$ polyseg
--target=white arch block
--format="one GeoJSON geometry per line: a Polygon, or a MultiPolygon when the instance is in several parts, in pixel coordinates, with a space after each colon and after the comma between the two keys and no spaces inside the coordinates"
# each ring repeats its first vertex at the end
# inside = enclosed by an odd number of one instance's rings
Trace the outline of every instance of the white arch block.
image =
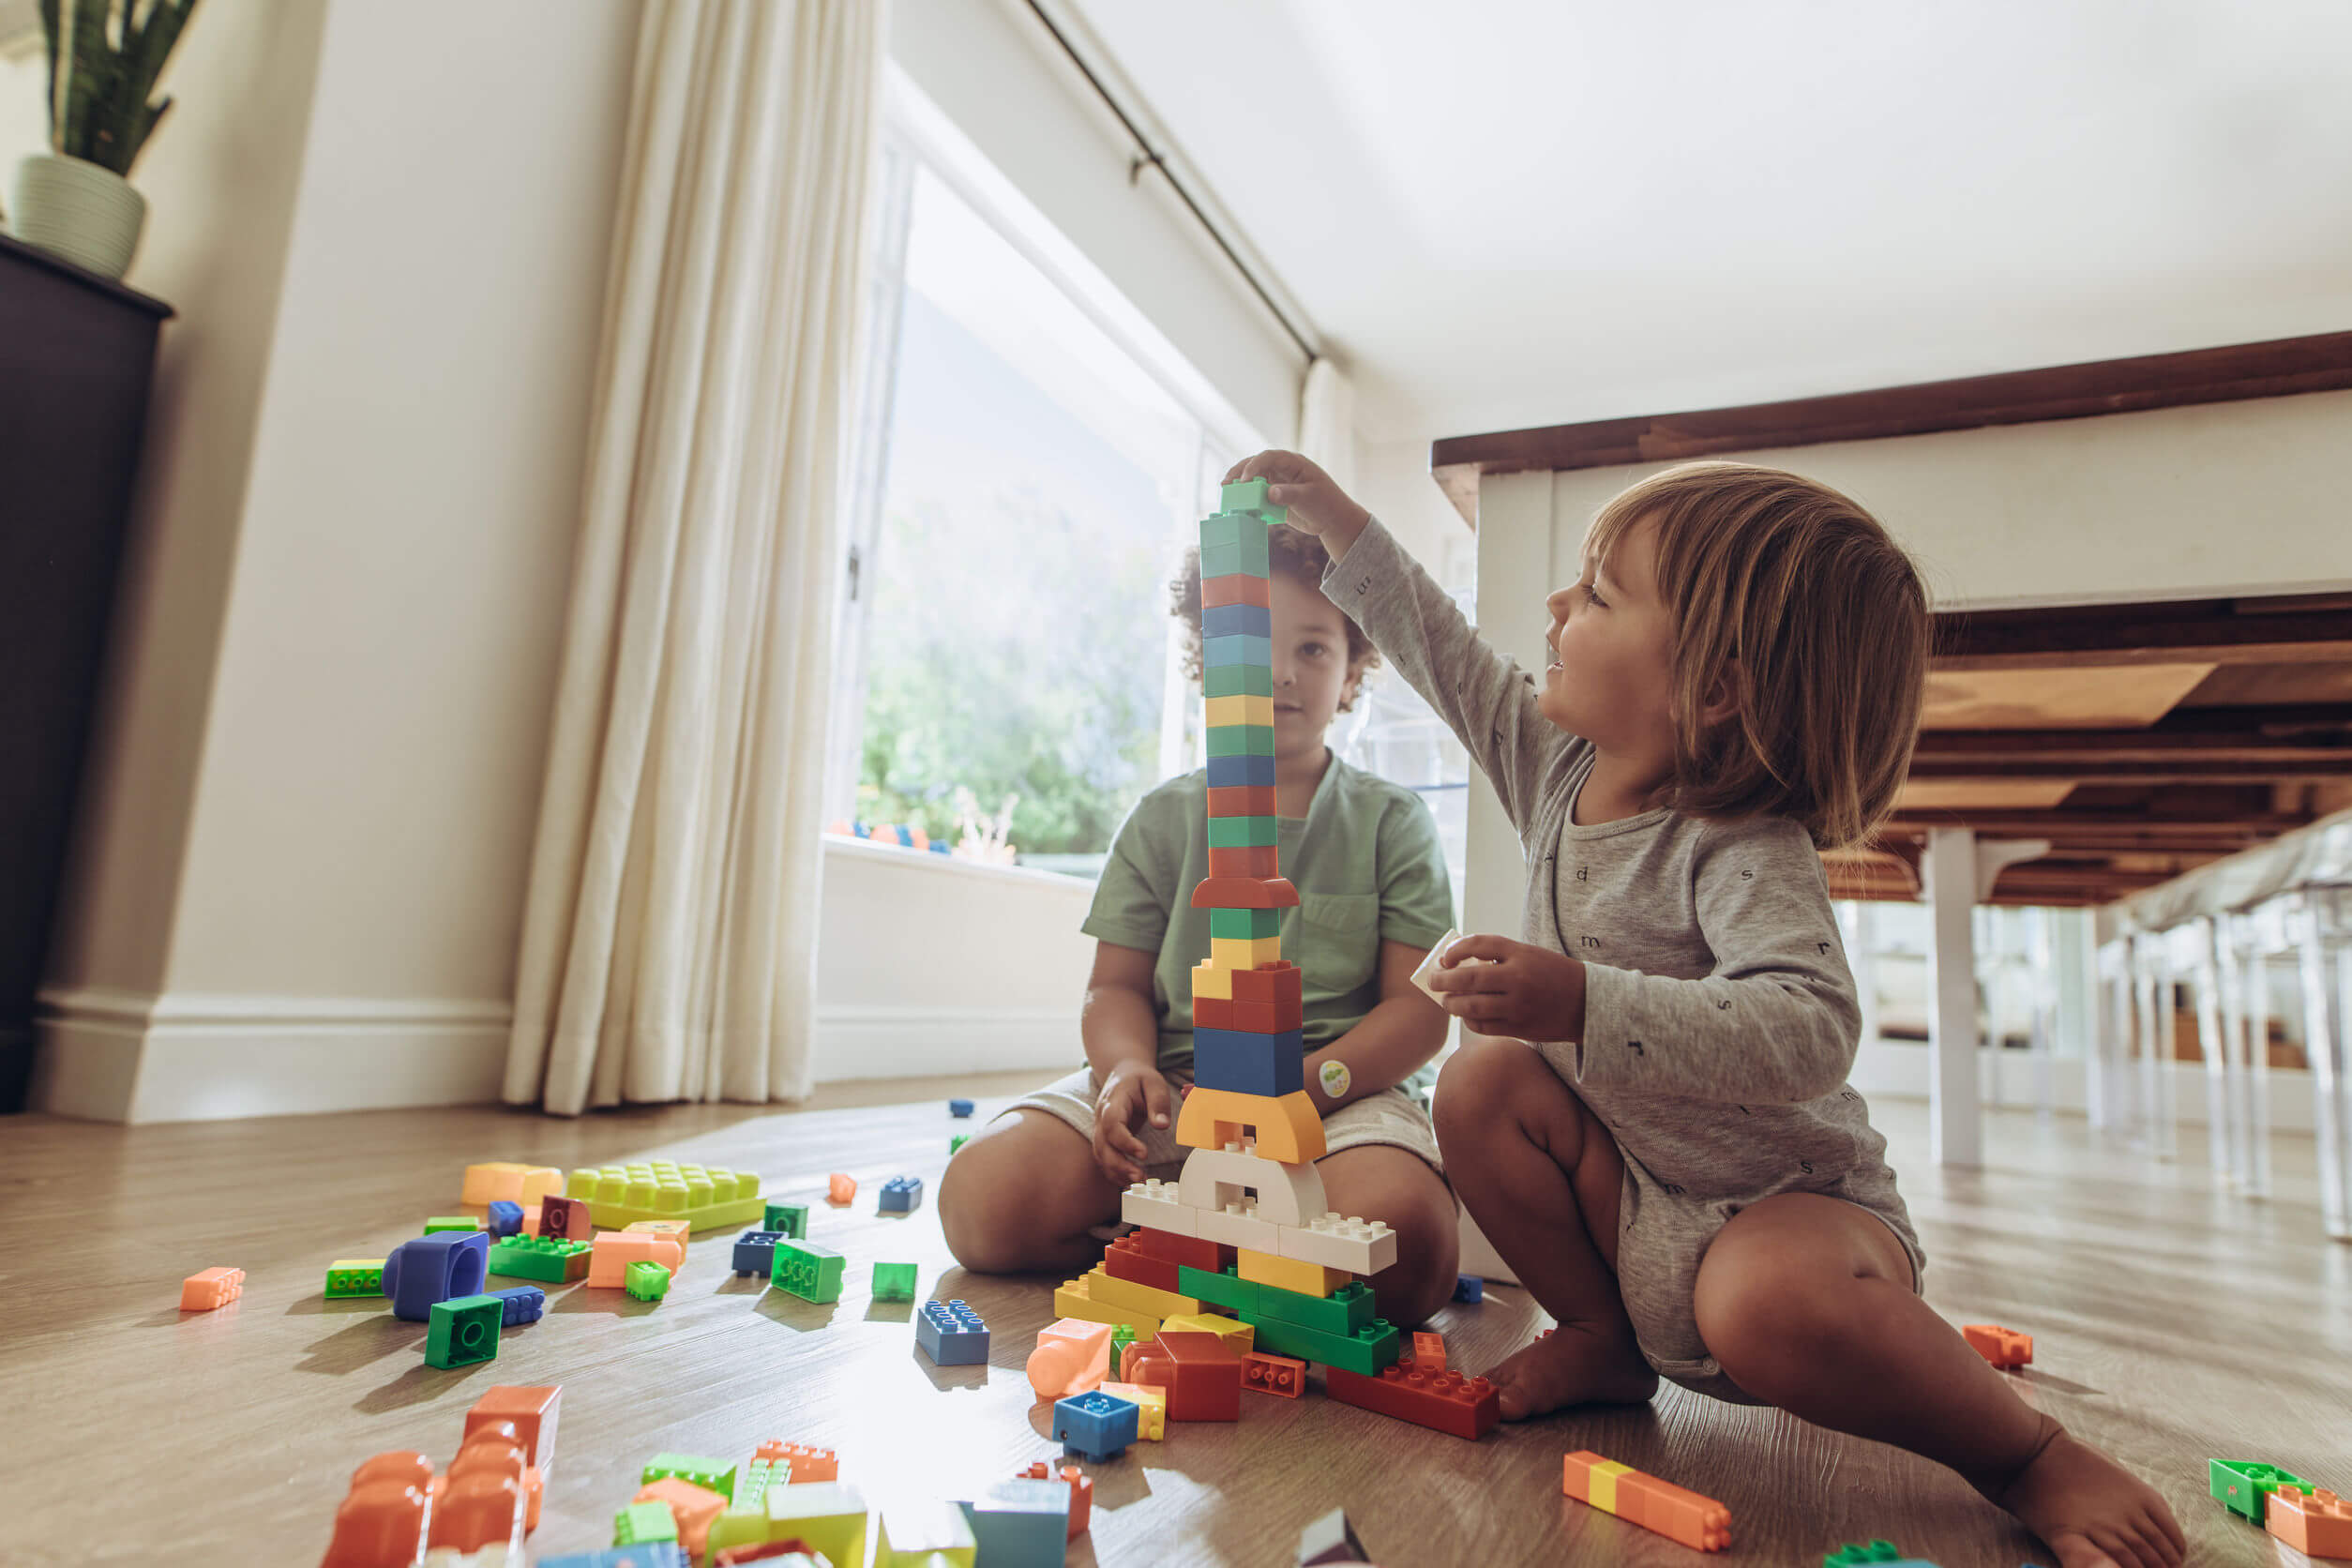
{"type": "Polygon", "coordinates": [[[1200,1211],[1221,1210],[1244,1199],[1244,1187],[1257,1194],[1256,1216],[1277,1225],[1303,1225],[1327,1212],[1328,1204],[1319,1173],[1312,1163],[1290,1165],[1229,1149],[1222,1150],[1198,1149],[1189,1153],[1181,1172],[1180,1201],[1200,1211]]]}
{"type": "Polygon", "coordinates": [[[1122,1218],[1125,1223],[1190,1237],[1199,1234],[1195,1228],[1196,1211],[1182,1201],[1177,1184],[1153,1179],[1130,1184],[1122,1198],[1122,1218]]]}
{"type": "Polygon", "coordinates": [[[1304,1226],[1282,1226],[1279,1240],[1279,1256],[1363,1275],[1377,1274],[1395,1264],[1396,1244],[1395,1231],[1384,1223],[1327,1213],[1304,1226]]]}
{"type": "Polygon", "coordinates": [[[1237,1202],[1220,1210],[1188,1210],[1195,1223],[1194,1236],[1225,1244],[1259,1252],[1277,1254],[1285,1229],[1259,1216],[1254,1204],[1237,1202]]]}

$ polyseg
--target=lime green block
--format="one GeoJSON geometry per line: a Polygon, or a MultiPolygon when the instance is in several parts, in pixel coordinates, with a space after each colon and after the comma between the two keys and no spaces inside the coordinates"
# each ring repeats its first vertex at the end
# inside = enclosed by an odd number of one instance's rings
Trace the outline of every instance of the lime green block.
{"type": "Polygon", "coordinates": [[[1207,756],[1214,757],[1246,755],[1274,756],[1274,731],[1272,726],[1247,725],[1214,725],[1207,729],[1207,756]]]}
{"type": "Polygon", "coordinates": [[[425,1354],[426,1364],[438,1368],[451,1368],[496,1359],[505,1304],[496,1296],[474,1295],[431,1304],[429,1315],[429,1333],[425,1354]]]}
{"type": "Polygon", "coordinates": [[[844,1254],[817,1244],[785,1238],[778,1241],[772,1255],[772,1284],[820,1305],[839,1301],[845,1268],[844,1254]]]}
{"type": "Polygon", "coordinates": [[[454,1230],[474,1231],[479,1229],[479,1223],[471,1216],[436,1216],[426,1220],[422,1232],[429,1235],[440,1231],[454,1230]]]}
{"type": "Polygon", "coordinates": [[[1270,816],[1210,818],[1208,822],[1209,842],[1211,848],[1234,848],[1273,846],[1278,843],[1277,818],[1270,816]]]}
{"type": "Polygon", "coordinates": [[[711,1229],[747,1223],[763,1214],[757,1173],[697,1164],[658,1160],[574,1169],[568,1179],[565,1196],[589,1204],[595,1225],[616,1229],[641,1219],[686,1220],[697,1234],[711,1229]]]}
{"type": "Polygon", "coordinates": [[[1269,696],[1273,695],[1272,671],[1269,666],[1251,664],[1213,666],[1204,671],[1204,694],[1211,698],[1236,695],[1269,696]]]}
{"type": "Polygon", "coordinates": [[[950,1146],[951,1156],[970,1140],[970,1135],[959,1134],[951,1136],[950,1146]]]}
{"type": "Polygon", "coordinates": [[[338,1260],[328,1271],[324,1293],[326,1298],[379,1297],[384,1295],[382,1277],[384,1259],[338,1260]]]}
{"type": "Polygon", "coordinates": [[[2259,1462],[2209,1459],[2209,1495],[2231,1511],[2258,1525],[2266,1520],[2268,1494],[2282,1489],[2310,1493],[2314,1485],[2277,1467],[2259,1462]]]}
{"type": "Polygon", "coordinates": [[[912,1263],[882,1262],[875,1264],[871,1296],[874,1301],[911,1301],[914,1298],[917,1280],[917,1265],[912,1263]]]}
{"type": "Polygon", "coordinates": [[[1281,910],[1212,909],[1211,913],[1211,934],[1213,938],[1245,939],[1278,937],[1281,933],[1281,910]]]}
{"type": "Polygon", "coordinates": [[[808,1209],[806,1204],[783,1204],[771,1202],[765,1205],[764,1220],[761,1229],[795,1238],[805,1238],[807,1234],[808,1209]]]}
{"type": "Polygon", "coordinates": [[[625,1272],[625,1289],[629,1296],[641,1301],[656,1301],[665,1297],[671,1282],[671,1271],[661,1264],[646,1259],[628,1263],[625,1272]]]}
{"type": "Polygon", "coordinates": [[[657,1501],[629,1504],[615,1515],[613,1544],[617,1546],[675,1541],[679,1539],[674,1516],[668,1505],[657,1501]]]}
{"type": "Polygon", "coordinates": [[[663,1479],[681,1479],[732,1500],[735,1494],[737,1467],[716,1458],[676,1453],[661,1453],[647,1461],[641,1471],[641,1485],[648,1485],[663,1479]]]}

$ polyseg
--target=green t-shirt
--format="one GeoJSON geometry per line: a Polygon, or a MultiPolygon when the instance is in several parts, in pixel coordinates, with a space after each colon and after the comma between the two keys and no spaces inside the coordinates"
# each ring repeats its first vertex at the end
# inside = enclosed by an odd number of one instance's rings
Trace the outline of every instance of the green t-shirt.
{"type": "MultiPolygon", "coordinates": [[[[1304,1044],[1313,1053],[1352,1028],[1380,1000],[1380,943],[1384,940],[1432,947],[1454,924],[1450,884],[1436,825],[1425,806],[1410,791],[1331,758],[1304,819],[1278,819],[1281,872],[1300,890],[1300,906],[1282,912],[1282,956],[1302,969],[1304,1044]]],[[[1210,912],[1191,907],[1192,892],[1208,872],[1206,773],[1204,769],[1162,784],[1140,799],[1116,836],[1082,931],[1101,941],[1156,954],[1153,998],[1159,1020],[1158,1067],[1189,1069],[1193,1057],[1191,969],[1210,957],[1210,912]]]]}

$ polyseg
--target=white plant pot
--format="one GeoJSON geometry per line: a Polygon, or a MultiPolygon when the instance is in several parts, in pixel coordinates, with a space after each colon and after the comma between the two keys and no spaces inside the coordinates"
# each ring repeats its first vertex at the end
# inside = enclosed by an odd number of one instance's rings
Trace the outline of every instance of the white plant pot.
{"type": "Polygon", "coordinates": [[[8,206],[11,236],[110,279],[120,279],[129,266],[141,234],[146,205],[143,197],[120,175],[88,160],[51,153],[27,156],[17,164],[8,206]]]}

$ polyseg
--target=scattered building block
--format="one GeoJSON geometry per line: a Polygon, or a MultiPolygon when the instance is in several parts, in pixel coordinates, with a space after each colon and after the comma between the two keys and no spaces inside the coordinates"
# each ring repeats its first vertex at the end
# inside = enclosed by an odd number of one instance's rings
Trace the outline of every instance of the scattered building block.
{"type": "Polygon", "coordinates": [[[384,1564],[404,1565],[420,1560],[426,1549],[433,1470],[430,1461],[418,1452],[400,1451],[374,1455],[354,1472],[346,1496],[337,1510],[332,1537],[321,1568],[384,1568],[384,1564]]]}
{"type": "Polygon", "coordinates": [[[495,1359],[505,1305],[497,1296],[473,1294],[433,1303],[429,1309],[429,1334],[424,1354],[427,1364],[439,1368],[452,1368],[495,1359]]]}
{"type": "Polygon", "coordinates": [[[774,1247],[771,1275],[771,1285],[820,1305],[839,1301],[847,1263],[842,1253],[809,1242],[780,1238],[774,1247]]]}
{"type": "Polygon", "coordinates": [[[529,1465],[544,1472],[551,1469],[560,1410],[561,1385],[526,1386],[502,1385],[490,1387],[465,1415],[463,1432],[470,1437],[477,1428],[502,1422],[511,1422],[516,1427],[529,1465]]]}
{"type": "Polygon", "coordinates": [[[503,1326],[516,1326],[539,1320],[544,1315],[546,1298],[544,1290],[535,1285],[505,1288],[483,1294],[501,1303],[503,1326]]]}
{"type": "Polygon", "coordinates": [[[1326,1367],[1325,1393],[1332,1399],[1475,1441],[1499,1423],[1499,1395],[1486,1378],[1467,1378],[1460,1372],[1419,1366],[1415,1358],[1402,1357],[1374,1376],[1363,1376],[1339,1367],[1326,1367]]]}
{"type": "Polygon", "coordinates": [[[2313,1490],[2313,1485],[2280,1468],[2257,1462],[2213,1459],[2209,1462],[2209,1496],[2252,1523],[2265,1524],[2268,1496],[2283,1489],[2302,1493],[2313,1490]]]}
{"type": "Polygon", "coordinates": [[[1883,1565],[1887,1568],[1937,1568],[1935,1564],[1906,1557],[1892,1543],[1883,1540],[1874,1540],[1865,1544],[1849,1543],[1823,1558],[1824,1568],[1862,1568],[1865,1565],[1883,1565]]]}
{"type": "Polygon", "coordinates": [[[846,1206],[854,1200],[857,1184],[853,1179],[845,1173],[835,1172],[828,1179],[828,1201],[837,1206],[846,1206]]]}
{"type": "Polygon", "coordinates": [[[952,1504],[927,1500],[914,1502],[896,1500],[880,1510],[874,1527],[877,1539],[873,1568],[975,1568],[976,1540],[960,1509],[952,1504]]]}
{"type": "Polygon", "coordinates": [[[1107,1377],[1110,1331],[1107,1324],[1067,1317],[1042,1329],[1026,1364],[1028,1379],[1039,1399],[1058,1400],[1091,1390],[1107,1377]]]}
{"type": "Polygon", "coordinates": [[[1991,1324],[1964,1324],[1962,1332],[1968,1344],[1996,1367],[2006,1370],[2030,1364],[2032,1360],[2032,1341],[2029,1335],[1991,1324]]]}
{"type": "MultiPolygon", "coordinates": [[[[1073,1540],[1089,1528],[1093,1483],[1078,1466],[1064,1465],[1060,1470],[1058,1478],[1071,1488],[1071,1502],[1065,1538],[1073,1540]]],[[[1015,1474],[1015,1479],[1031,1480],[1058,1479],[1047,1461],[1037,1460],[1015,1474]]]]}
{"type": "Polygon", "coordinates": [[[654,1161],[572,1170],[564,1191],[569,1199],[586,1204],[596,1225],[613,1229],[640,1220],[678,1220],[704,1229],[746,1223],[761,1217],[763,1207],[756,1173],[688,1163],[654,1161]]]}
{"type": "Polygon", "coordinates": [[[1114,1240],[1107,1250],[1100,1270],[1108,1275],[1174,1295],[1179,1293],[1179,1263],[1149,1255],[1137,1241],[1138,1232],[1114,1240]]]}
{"type": "Polygon", "coordinates": [[[837,1565],[865,1563],[869,1511],[858,1487],[836,1481],[769,1487],[764,1497],[771,1538],[797,1537],[807,1542],[809,1549],[837,1565]]]}
{"type": "Polygon", "coordinates": [[[1141,1440],[1163,1440],[1166,1418],[1166,1391],[1158,1386],[1108,1381],[1100,1386],[1100,1391],[1137,1405],[1138,1411],[1138,1433],[1141,1440]]]}
{"type": "Polygon", "coordinates": [[[551,1558],[537,1558],[537,1568],[691,1568],[680,1544],[673,1541],[606,1548],[551,1558]]]}
{"type": "Polygon", "coordinates": [[[1397,1359],[1402,1349],[1398,1332],[1383,1319],[1375,1319],[1364,1328],[1344,1335],[1304,1327],[1263,1316],[1254,1325],[1258,1349],[1371,1377],[1397,1359]]]}
{"type": "Polygon", "coordinates": [[[874,1267],[870,1294],[873,1301],[912,1301],[917,1293],[918,1265],[908,1262],[877,1262],[874,1267]]]}
{"type": "Polygon", "coordinates": [[[666,1503],[657,1501],[632,1502],[615,1515],[613,1545],[622,1546],[651,1543],[679,1543],[675,1516],[666,1503]]]}
{"type": "Polygon", "coordinates": [[[1412,1334],[1412,1353],[1410,1359],[1415,1367],[1424,1374],[1446,1371],[1447,1362],[1446,1349],[1441,1334],[1431,1332],[1417,1332],[1412,1334]]]}
{"type": "Polygon", "coordinates": [[[950,1115],[957,1118],[969,1118],[973,1114],[974,1105],[973,1101],[968,1098],[951,1098],[947,1103],[950,1115]]]}
{"type": "Polygon", "coordinates": [[[519,1236],[501,1240],[489,1250],[488,1273],[560,1284],[584,1278],[590,1266],[592,1247],[588,1241],[539,1236],[519,1236]]]}
{"type": "Polygon", "coordinates": [[[520,1203],[499,1199],[487,1205],[487,1215],[484,1227],[495,1237],[507,1237],[520,1234],[525,1212],[520,1203]]]}
{"type": "Polygon", "coordinates": [[[790,1467],[790,1484],[806,1484],[838,1480],[837,1454],[833,1449],[773,1440],[761,1444],[756,1455],[760,1460],[790,1467]]]}
{"type": "Polygon", "coordinates": [[[806,1238],[808,1210],[806,1204],[782,1204],[771,1202],[765,1205],[762,1230],[794,1238],[806,1238]]]}
{"type": "Polygon", "coordinates": [[[1106,1395],[1097,1388],[1056,1401],[1049,1436],[1073,1453],[1097,1463],[1116,1458],[1139,1438],[1139,1408],[1130,1401],[1106,1395]]]}
{"type": "Polygon", "coordinates": [[[1241,1363],[1232,1347],[1216,1334],[1194,1332],[1161,1333],[1150,1346],[1132,1346],[1122,1369],[1122,1380],[1159,1386],[1167,1391],[1168,1421],[1233,1421],[1240,1416],[1241,1363]]]}
{"type": "Polygon", "coordinates": [[[629,1296],[640,1301],[658,1301],[666,1296],[672,1278],[672,1271],[658,1263],[641,1260],[627,1263],[624,1277],[624,1287],[629,1296]]]}
{"type": "Polygon", "coordinates": [[[672,1238],[617,1230],[599,1231],[593,1241],[589,1271],[585,1283],[590,1289],[626,1289],[628,1266],[638,1262],[652,1262],[672,1271],[683,1265],[684,1245],[672,1238]]]}
{"type": "Polygon", "coordinates": [[[1179,1290],[1202,1302],[1240,1314],[1256,1314],[1260,1289],[1255,1282],[1244,1281],[1231,1272],[1213,1272],[1184,1264],[1179,1271],[1179,1290]]]}
{"type": "Polygon", "coordinates": [[[1352,1280],[1327,1297],[1307,1296],[1262,1285],[1256,1291],[1250,1313],[1258,1320],[1274,1319],[1329,1334],[1349,1334],[1366,1327],[1375,1319],[1376,1301],[1368,1286],[1352,1280]]]}
{"type": "Polygon", "coordinates": [[[776,1243],[783,1238],[783,1232],[773,1230],[755,1230],[739,1233],[734,1240],[732,1249],[732,1269],[736,1276],[771,1275],[773,1271],[773,1254],[776,1243]]]}
{"type": "Polygon", "coordinates": [[[1455,1288],[1452,1297],[1454,1302],[1476,1304],[1483,1303],[1484,1281],[1482,1276],[1468,1274],[1457,1274],[1455,1288]]]}
{"type": "Polygon", "coordinates": [[[1019,1479],[999,1483],[980,1499],[959,1504],[978,1544],[978,1560],[993,1568],[1059,1568],[1064,1560],[1068,1534],[1067,1523],[1072,1495],[1071,1488],[1058,1481],[1019,1479]]]}
{"type": "Polygon", "coordinates": [[[413,1321],[428,1321],[433,1303],[479,1293],[486,1281],[490,1238],[481,1231],[446,1231],[405,1242],[387,1258],[382,1280],[385,1293],[392,1298],[395,1317],[413,1321]]]}
{"type": "Polygon", "coordinates": [[[1564,1455],[1562,1492],[1567,1495],[1699,1551],[1724,1550],[1730,1543],[1731,1515],[1722,1503],[1657,1479],[1588,1451],[1576,1451],[1564,1455]]]}
{"type": "Polygon", "coordinates": [[[622,1228],[625,1233],[661,1236],[674,1241],[684,1249],[690,1240],[691,1225],[685,1220],[647,1219],[630,1222],[622,1228]]]}
{"type": "Polygon", "coordinates": [[[917,1347],[937,1365],[986,1364],[988,1358],[988,1332],[984,1320],[959,1298],[943,1303],[935,1301],[923,1305],[916,1323],[917,1347]]]}
{"type": "Polygon", "coordinates": [[[324,1295],[327,1298],[380,1297],[384,1295],[383,1275],[385,1259],[339,1259],[329,1264],[324,1295]]]}
{"type": "Polygon", "coordinates": [[[958,1134],[951,1136],[949,1146],[951,1157],[971,1140],[969,1135],[958,1134]]]}
{"type": "Polygon", "coordinates": [[[592,1240],[595,1229],[595,1221],[589,1204],[574,1199],[550,1195],[540,1203],[535,1234],[546,1238],[574,1239],[585,1243],[592,1240]]]}
{"type": "Polygon", "coordinates": [[[475,1231],[485,1229],[482,1223],[471,1215],[429,1217],[423,1228],[423,1233],[429,1235],[448,1231],[475,1231]]]}
{"type": "Polygon", "coordinates": [[[635,1495],[633,1506],[653,1502],[670,1509],[678,1540],[687,1556],[699,1560],[704,1555],[711,1524],[725,1508],[728,1500],[719,1493],[680,1478],[663,1478],[646,1485],[635,1495]]]}
{"type": "Polygon", "coordinates": [[[880,1190],[879,1213],[911,1213],[920,1205],[923,1184],[920,1178],[909,1175],[897,1175],[886,1180],[880,1190]]]}
{"type": "Polygon", "coordinates": [[[214,1310],[238,1299],[242,1294],[245,1273],[241,1268],[216,1265],[190,1275],[184,1281],[179,1305],[181,1311],[214,1310]]]}
{"type": "Polygon", "coordinates": [[[1242,1357],[1243,1385],[1244,1389],[1293,1399],[1301,1397],[1304,1390],[1306,1364],[1299,1359],[1253,1350],[1242,1357]]]}
{"type": "Polygon", "coordinates": [[[2352,1501],[2324,1487],[2305,1492],[2283,1487],[2268,1495],[2265,1522],[2268,1532],[2312,1558],[2352,1558],[2352,1501]]]}
{"type": "Polygon", "coordinates": [[[565,1183],[562,1171],[554,1168],[507,1162],[468,1165],[464,1169],[460,1202],[466,1205],[485,1206],[496,1201],[508,1201],[520,1206],[539,1202],[549,1195],[562,1193],[565,1183]]]}
{"type": "MultiPolygon", "coordinates": [[[[1162,1289],[1111,1274],[1106,1267],[1099,1267],[1083,1276],[1088,1298],[1096,1304],[1130,1307],[1159,1318],[1200,1312],[1202,1304],[1198,1299],[1181,1294],[1172,1289],[1162,1289]]],[[[1166,1268],[1171,1280],[1177,1272],[1175,1266],[1161,1264],[1153,1259],[1144,1261],[1166,1268]]]]}
{"type": "Polygon", "coordinates": [[[1319,1568],[1325,1564],[1371,1561],[1342,1509],[1335,1509],[1308,1525],[1302,1534],[1298,1558],[1299,1568],[1319,1568]]]}

